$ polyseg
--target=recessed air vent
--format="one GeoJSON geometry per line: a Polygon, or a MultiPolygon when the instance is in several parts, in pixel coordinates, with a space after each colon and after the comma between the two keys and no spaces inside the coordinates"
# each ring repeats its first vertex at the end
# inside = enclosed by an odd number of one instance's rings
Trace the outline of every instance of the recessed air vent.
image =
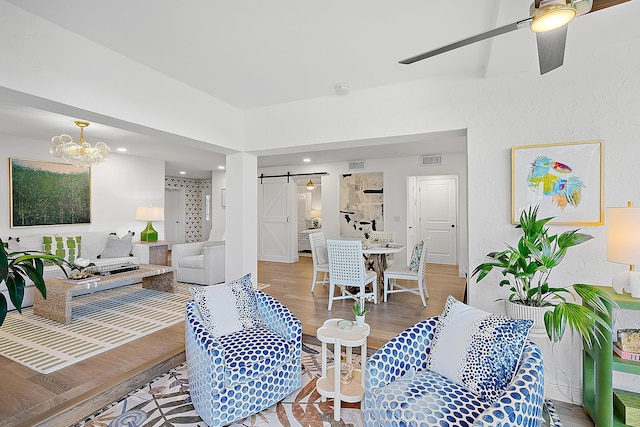
{"type": "Polygon", "coordinates": [[[442,165],[442,155],[432,155],[430,156],[425,155],[421,156],[421,166],[438,166],[442,165]]]}
{"type": "Polygon", "coordinates": [[[364,169],[365,167],[365,162],[363,161],[352,161],[348,163],[348,168],[349,170],[360,169],[364,169]]]}

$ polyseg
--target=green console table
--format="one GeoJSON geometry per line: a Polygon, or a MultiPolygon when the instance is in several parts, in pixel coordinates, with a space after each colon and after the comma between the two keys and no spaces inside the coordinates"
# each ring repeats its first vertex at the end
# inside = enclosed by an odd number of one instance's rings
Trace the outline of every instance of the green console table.
{"type": "MultiPolygon", "coordinates": [[[[613,355],[612,340],[610,335],[604,344],[600,349],[596,344],[592,350],[583,345],[583,409],[593,420],[597,427],[624,426],[623,422],[613,413],[613,370],[632,374],[640,375],[640,362],[623,360],[613,355]]],[[[611,287],[595,286],[611,296],[617,303],[621,309],[640,310],[640,299],[632,298],[630,294],[617,294],[611,287]]],[[[612,307],[608,307],[609,315],[607,321],[611,327],[612,317],[612,307]]]]}

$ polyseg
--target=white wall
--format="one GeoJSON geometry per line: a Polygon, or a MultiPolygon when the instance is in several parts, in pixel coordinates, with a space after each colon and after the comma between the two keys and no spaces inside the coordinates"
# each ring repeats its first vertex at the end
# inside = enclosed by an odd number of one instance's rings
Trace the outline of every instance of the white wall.
{"type": "MultiPolygon", "coordinates": [[[[11,64],[0,73],[0,86],[40,97],[124,121],[117,125],[126,126],[126,122],[164,131],[227,148],[238,149],[242,147],[242,115],[240,110],[189,86],[166,76],[113,51],[25,11],[7,2],[0,0],[0,14],[2,21],[0,28],[0,50],[5,64],[11,64]]],[[[92,116],[82,115],[88,119],[92,116]]]]}
{"type": "MultiPolygon", "coordinates": [[[[302,173],[325,172],[330,174],[321,177],[322,221],[322,227],[327,239],[340,239],[339,188],[339,176],[345,173],[384,172],[384,230],[396,232],[396,241],[401,242],[406,242],[407,216],[407,196],[406,185],[408,176],[417,176],[455,174],[459,176],[460,208],[459,247],[460,265],[462,269],[468,265],[467,256],[467,225],[466,155],[462,153],[443,155],[443,165],[438,167],[423,167],[419,165],[419,157],[405,157],[367,160],[365,169],[349,171],[347,162],[328,163],[309,165],[263,168],[258,171],[259,176],[262,172],[266,175],[287,173],[302,173]]],[[[402,263],[406,261],[406,251],[397,255],[395,259],[402,263]]]]}
{"type": "MultiPolygon", "coordinates": [[[[624,30],[624,36],[617,36],[603,49],[588,43],[568,45],[564,66],[544,76],[539,76],[535,62],[528,73],[486,79],[419,81],[369,90],[354,91],[345,97],[327,97],[275,106],[247,112],[246,147],[275,148],[354,140],[385,136],[402,135],[466,128],[468,155],[469,264],[472,268],[484,261],[485,254],[517,239],[518,234],[510,222],[510,147],[519,145],[604,139],[604,182],[605,206],[624,206],[627,200],[640,203],[640,164],[638,160],[638,136],[640,132],[640,65],[640,26],[635,25],[632,16],[640,16],[640,2],[630,2],[628,7],[617,7],[602,13],[619,14],[612,20],[617,28],[603,27],[601,34],[617,34],[618,30],[624,30]],[[290,125],[281,126],[284,120],[290,125]]],[[[573,249],[551,279],[552,284],[565,286],[574,283],[610,284],[612,276],[626,267],[606,262],[605,227],[588,227],[585,231],[595,236],[593,241],[573,249]]],[[[580,343],[567,337],[553,348],[546,339],[536,339],[545,353],[547,394],[553,398],[577,402],[581,401],[581,364],[580,343]]],[[[494,276],[480,284],[470,283],[469,298],[472,304],[493,312],[503,312],[502,305],[493,301],[506,295],[507,291],[490,284],[499,280],[494,276]]],[[[337,198],[325,196],[330,191],[323,191],[323,211],[338,211],[337,198]]],[[[337,188],[337,178],[335,174],[323,178],[323,189],[337,188]]],[[[331,216],[325,215],[324,226],[335,230],[331,216]]],[[[576,33],[580,30],[578,19],[569,31],[576,33]]],[[[638,390],[638,384],[626,384],[627,388],[638,390]]],[[[561,231],[569,227],[553,226],[553,231],[561,231]]]]}
{"type": "MultiPolygon", "coordinates": [[[[136,207],[142,205],[164,206],[164,162],[159,160],[145,159],[133,156],[111,154],[107,161],[91,168],[91,185],[92,217],[91,224],[10,228],[9,193],[9,165],[8,158],[16,158],[49,161],[62,163],[61,159],[49,155],[49,141],[27,140],[8,135],[0,134],[0,199],[5,201],[5,209],[0,210],[0,237],[4,238],[46,233],[49,229],[59,233],[70,231],[95,231],[116,232],[121,236],[129,230],[135,231],[134,241],[139,240],[140,232],[145,228],[146,223],[134,220],[136,207]]],[[[158,223],[159,240],[164,238],[164,227],[158,223]]]]}
{"type": "MultiPolygon", "coordinates": [[[[215,230],[216,234],[221,236],[225,233],[226,213],[226,207],[222,207],[221,202],[221,190],[226,188],[226,171],[212,171],[212,230],[215,230]]],[[[204,236],[205,240],[208,237],[204,236]]]]}

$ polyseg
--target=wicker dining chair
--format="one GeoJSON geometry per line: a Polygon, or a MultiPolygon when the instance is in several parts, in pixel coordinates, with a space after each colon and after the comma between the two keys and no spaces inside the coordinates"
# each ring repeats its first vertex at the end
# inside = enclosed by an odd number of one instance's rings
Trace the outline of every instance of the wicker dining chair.
{"type": "Polygon", "coordinates": [[[387,301],[388,294],[406,292],[412,293],[420,296],[423,306],[426,306],[426,300],[429,296],[427,288],[426,277],[426,272],[427,256],[430,239],[430,236],[422,241],[422,246],[419,252],[419,258],[409,266],[405,265],[399,265],[395,264],[387,268],[384,272],[384,302],[387,301]],[[416,287],[410,287],[410,285],[399,285],[396,281],[396,279],[411,281],[416,281],[416,287]]]}
{"type": "Polygon", "coordinates": [[[324,234],[322,231],[308,234],[310,244],[313,264],[314,269],[313,274],[311,292],[313,293],[316,284],[322,284],[323,286],[329,283],[328,277],[329,271],[329,266],[327,248],[324,234]],[[323,275],[322,280],[318,280],[318,276],[321,272],[323,275]]]}
{"type": "Polygon", "coordinates": [[[355,297],[372,297],[377,305],[377,275],[375,271],[366,270],[365,267],[362,249],[362,242],[358,240],[327,240],[328,258],[329,256],[330,284],[328,311],[332,309],[333,300],[346,299],[351,299],[355,297]],[[359,289],[356,295],[346,289],[348,287],[358,287],[359,289]],[[341,288],[341,296],[334,296],[336,285],[341,288]],[[366,284],[372,284],[372,292],[366,292],[366,284]]]}

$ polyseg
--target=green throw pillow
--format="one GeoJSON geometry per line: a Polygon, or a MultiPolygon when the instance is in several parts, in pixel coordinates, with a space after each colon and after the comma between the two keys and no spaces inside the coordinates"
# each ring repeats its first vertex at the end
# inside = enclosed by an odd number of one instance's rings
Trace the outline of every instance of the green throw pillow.
{"type": "Polygon", "coordinates": [[[71,263],[74,263],[75,259],[81,257],[81,236],[69,236],[65,237],[44,235],[43,238],[44,252],[60,257],[71,263]]]}

